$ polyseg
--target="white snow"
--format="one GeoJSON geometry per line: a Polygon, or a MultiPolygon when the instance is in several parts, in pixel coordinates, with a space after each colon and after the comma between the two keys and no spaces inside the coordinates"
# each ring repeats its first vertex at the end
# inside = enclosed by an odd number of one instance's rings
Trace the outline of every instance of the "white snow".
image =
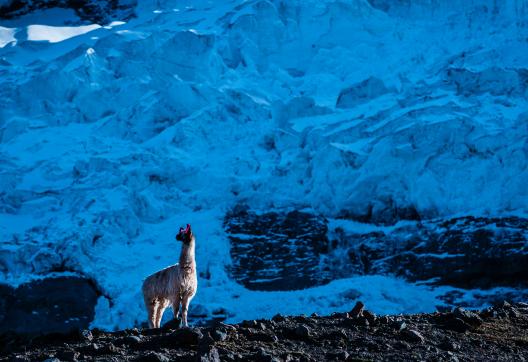
{"type": "Polygon", "coordinates": [[[11,43],[16,43],[16,39],[14,35],[15,35],[16,29],[14,28],[9,28],[1,26],[0,27],[0,48],[2,48],[11,43]]]}
{"type": "MultiPolygon", "coordinates": [[[[64,26],[61,21],[65,24],[80,22],[78,18],[70,9],[59,9],[53,8],[38,11],[26,15],[22,17],[4,21],[4,23],[10,25],[11,27],[0,26],[0,48],[4,47],[8,44],[16,45],[18,41],[43,41],[51,43],[57,43],[92,32],[92,31],[103,28],[109,30],[127,24],[123,21],[113,21],[109,24],[103,26],[96,24],[69,26],[64,26]]],[[[91,37],[97,39],[99,37],[91,37]]]]}
{"type": "MultiPolygon", "coordinates": [[[[528,214],[527,98],[528,30],[525,7],[508,2],[451,0],[446,2],[385,2],[389,11],[371,6],[384,2],[352,1],[252,1],[184,2],[168,0],[161,2],[139,2],[136,19],[105,24],[81,24],[72,12],[48,10],[1,23],[0,46],[0,280],[14,284],[43,276],[60,263],[93,277],[112,301],[100,300],[94,325],[108,328],[129,327],[145,319],[139,288],[144,276],[177,260],[179,246],[174,240],[174,231],[189,221],[198,234],[199,291],[194,303],[210,310],[226,308],[232,321],[275,314],[325,312],[347,309],[355,302],[339,295],[345,290],[356,289],[368,307],[379,313],[431,311],[442,302],[437,297],[450,289],[434,289],[383,276],[356,277],[297,292],[250,292],[231,280],[226,272],[230,264],[229,244],[221,224],[226,211],[239,202],[261,211],[286,208],[307,209],[333,219],[343,210],[360,214],[394,205],[399,207],[414,206],[424,217],[450,217],[454,215],[528,214]],[[372,77],[382,80],[387,92],[345,109],[335,107],[339,94],[372,77]]],[[[362,230],[377,226],[351,225],[362,230]]]]}
{"type": "Polygon", "coordinates": [[[42,25],[31,25],[27,27],[28,40],[33,41],[48,41],[51,43],[55,43],[63,41],[67,39],[87,33],[96,29],[100,28],[102,26],[95,24],[90,25],[71,27],[66,27],[68,26],[61,27],[42,25]]]}

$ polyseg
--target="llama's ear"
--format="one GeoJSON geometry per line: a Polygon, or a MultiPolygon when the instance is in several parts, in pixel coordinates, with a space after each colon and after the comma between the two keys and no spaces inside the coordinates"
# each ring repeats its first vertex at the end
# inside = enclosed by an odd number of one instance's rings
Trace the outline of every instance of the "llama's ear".
{"type": "Polygon", "coordinates": [[[191,233],[191,225],[189,224],[187,224],[185,231],[186,235],[187,234],[191,233]]]}

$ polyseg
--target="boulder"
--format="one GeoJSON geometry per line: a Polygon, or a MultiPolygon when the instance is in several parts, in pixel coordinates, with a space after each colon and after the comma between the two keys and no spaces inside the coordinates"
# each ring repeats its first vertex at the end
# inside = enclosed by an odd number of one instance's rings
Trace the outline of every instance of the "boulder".
{"type": "Polygon", "coordinates": [[[0,286],[0,333],[9,331],[31,335],[35,335],[54,332],[59,333],[66,333],[76,330],[87,328],[94,317],[95,313],[94,309],[99,295],[97,288],[91,280],[85,278],[69,276],[69,277],[48,278],[23,284],[16,289],[5,285],[0,286]]]}

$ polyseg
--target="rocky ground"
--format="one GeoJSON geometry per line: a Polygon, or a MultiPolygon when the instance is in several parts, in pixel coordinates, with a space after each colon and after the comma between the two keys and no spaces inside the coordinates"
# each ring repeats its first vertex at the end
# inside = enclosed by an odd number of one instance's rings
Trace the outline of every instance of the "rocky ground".
{"type": "Polygon", "coordinates": [[[364,308],[362,303],[358,302],[355,308],[347,313],[336,313],[330,316],[276,316],[269,320],[252,320],[233,325],[219,323],[213,326],[200,328],[178,328],[176,321],[170,322],[159,330],[145,329],[133,329],[115,332],[105,332],[97,330],[85,330],[68,334],[47,335],[29,340],[20,336],[4,335],[0,344],[2,351],[0,361],[27,361],[31,360],[68,361],[80,360],[97,361],[167,361],[171,360],[194,361],[237,361],[241,360],[264,361],[320,361],[324,360],[353,361],[384,360],[399,361],[410,360],[461,361],[487,360],[522,361],[528,360],[528,303],[502,304],[480,311],[470,311],[459,308],[443,313],[391,316],[377,316],[364,308]]]}

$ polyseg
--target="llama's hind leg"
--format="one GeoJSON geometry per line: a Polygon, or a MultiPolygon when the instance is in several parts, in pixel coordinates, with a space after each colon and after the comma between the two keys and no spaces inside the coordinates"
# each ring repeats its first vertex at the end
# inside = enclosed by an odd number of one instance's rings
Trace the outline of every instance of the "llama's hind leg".
{"type": "Polygon", "coordinates": [[[169,305],[169,301],[167,300],[162,300],[159,305],[157,310],[155,322],[156,326],[156,328],[160,328],[160,325],[164,312],[168,306],[169,305]]]}
{"type": "Polygon", "coordinates": [[[158,304],[155,300],[149,300],[145,299],[145,303],[148,314],[148,320],[149,328],[155,328],[155,320],[158,304]]]}

